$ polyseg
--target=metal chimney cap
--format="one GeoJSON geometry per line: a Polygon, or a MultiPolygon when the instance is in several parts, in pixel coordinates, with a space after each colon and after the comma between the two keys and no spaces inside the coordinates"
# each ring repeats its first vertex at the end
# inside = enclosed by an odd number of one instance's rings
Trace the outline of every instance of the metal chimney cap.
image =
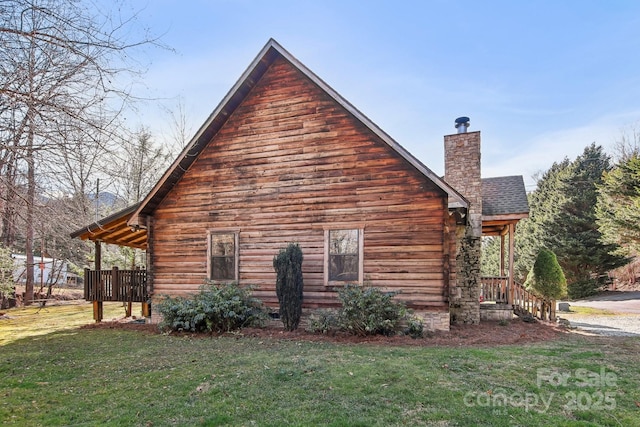
{"type": "Polygon", "coordinates": [[[458,134],[465,133],[467,132],[467,128],[469,127],[469,120],[471,120],[467,117],[460,117],[455,120],[455,127],[458,131],[458,134]]]}

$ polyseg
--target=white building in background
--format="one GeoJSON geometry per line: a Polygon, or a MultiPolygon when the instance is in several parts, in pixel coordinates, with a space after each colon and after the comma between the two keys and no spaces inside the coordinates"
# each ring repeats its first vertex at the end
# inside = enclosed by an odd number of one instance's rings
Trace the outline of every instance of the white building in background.
{"type": "MultiPolygon", "coordinates": [[[[50,258],[43,258],[34,256],[34,263],[33,267],[34,277],[34,286],[41,284],[47,285],[52,283],[58,285],[65,285],[68,280],[67,264],[65,260],[50,258]]],[[[26,255],[20,254],[11,254],[14,261],[14,279],[17,284],[24,284],[26,281],[26,269],[27,271],[26,255]]]]}

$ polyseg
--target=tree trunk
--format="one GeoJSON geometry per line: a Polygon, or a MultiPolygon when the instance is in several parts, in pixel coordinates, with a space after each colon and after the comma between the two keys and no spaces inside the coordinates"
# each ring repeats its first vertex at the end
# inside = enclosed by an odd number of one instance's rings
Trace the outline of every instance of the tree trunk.
{"type": "Polygon", "coordinates": [[[26,306],[32,303],[34,291],[34,258],[33,253],[34,231],[34,215],[35,193],[35,171],[33,147],[34,134],[31,126],[28,133],[26,156],[28,170],[27,171],[26,229],[25,238],[26,266],[26,278],[24,304],[26,306]]]}

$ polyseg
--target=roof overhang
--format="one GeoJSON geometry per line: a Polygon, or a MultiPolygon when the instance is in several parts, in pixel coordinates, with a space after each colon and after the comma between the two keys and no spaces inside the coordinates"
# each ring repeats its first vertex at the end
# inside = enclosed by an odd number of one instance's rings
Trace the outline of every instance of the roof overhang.
{"type": "Polygon", "coordinates": [[[529,217],[528,211],[527,213],[521,213],[498,215],[482,215],[482,236],[495,236],[508,234],[509,226],[511,224],[515,225],[522,219],[529,217]]]}
{"type": "Polygon", "coordinates": [[[147,231],[144,229],[128,225],[128,222],[133,212],[138,208],[139,204],[135,204],[75,231],[69,235],[73,238],[77,238],[94,241],[146,250],[147,246],[147,231]]]}

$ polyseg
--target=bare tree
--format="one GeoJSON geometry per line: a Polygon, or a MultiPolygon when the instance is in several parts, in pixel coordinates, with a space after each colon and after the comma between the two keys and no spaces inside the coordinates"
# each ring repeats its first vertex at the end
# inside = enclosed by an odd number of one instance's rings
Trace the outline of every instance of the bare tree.
{"type": "Polygon", "coordinates": [[[170,130],[169,133],[169,140],[164,143],[169,147],[169,151],[176,157],[188,143],[193,133],[192,128],[187,117],[187,113],[183,98],[179,97],[175,107],[173,109],[169,108],[163,108],[169,117],[170,130]]]}
{"type": "Polygon", "coordinates": [[[17,198],[24,206],[24,247],[27,258],[26,304],[31,302],[33,294],[33,256],[36,214],[42,202],[37,196],[38,180],[44,164],[59,161],[62,153],[81,140],[90,145],[112,139],[114,129],[110,124],[131,100],[131,83],[144,71],[140,65],[132,60],[140,47],[158,43],[144,31],[139,33],[135,16],[120,16],[122,9],[118,4],[111,4],[112,10],[99,10],[97,3],[69,0],[0,0],[0,146],[0,167],[11,173],[2,185],[4,208],[3,226],[11,224],[17,198]],[[66,137],[70,134],[77,136],[71,140],[66,137]],[[62,123],[66,129],[61,132],[62,123]]]}
{"type": "Polygon", "coordinates": [[[131,135],[128,140],[123,141],[114,156],[120,160],[108,170],[108,175],[114,180],[112,187],[116,188],[117,196],[128,205],[136,203],[144,198],[169,165],[172,156],[166,149],[155,144],[148,128],[141,127],[138,131],[131,135]]]}
{"type": "Polygon", "coordinates": [[[614,145],[614,157],[617,163],[622,163],[633,157],[640,157],[640,131],[639,129],[640,121],[628,126],[622,130],[620,138],[614,145]]]}

